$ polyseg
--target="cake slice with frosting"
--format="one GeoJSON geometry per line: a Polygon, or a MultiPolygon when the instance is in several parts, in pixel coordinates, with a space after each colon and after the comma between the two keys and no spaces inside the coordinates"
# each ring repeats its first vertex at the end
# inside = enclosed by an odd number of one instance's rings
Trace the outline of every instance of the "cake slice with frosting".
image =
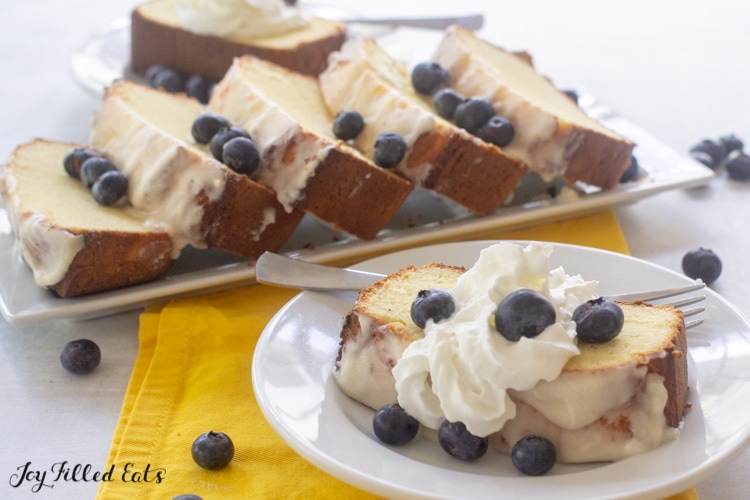
{"type": "Polygon", "coordinates": [[[157,279],[166,273],[172,265],[173,244],[169,234],[149,227],[138,214],[119,206],[100,206],[81,181],[70,176],[64,170],[63,161],[67,153],[83,145],[38,139],[17,147],[0,171],[0,181],[2,196],[18,245],[20,256],[32,271],[36,283],[64,298],[113,289],[157,279]]]}
{"type": "Polygon", "coordinates": [[[194,119],[205,110],[197,100],[121,80],[107,90],[101,107],[94,116],[90,144],[101,151],[129,178],[128,200],[136,210],[145,213],[153,226],[168,232],[172,236],[177,254],[188,243],[197,248],[219,248],[253,260],[264,251],[276,251],[284,244],[300,222],[303,212],[297,210],[287,211],[278,202],[272,190],[227,167],[212,157],[208,145],[198,143],[192,138],[191,131],[194,119]]]}
{"type": "Polygon", "coordinates": [[[457,26],[448,27],[432,58],[449,72],[451,87],[464,96],[486,98],[498,114],[510,120],[515,129],[515,137],[503,151],[521,160],[528,166],[529,171],[539,175],[543,181],[550,182],[556,179],[563,179],[572,184],[579,182],[605,189],[618,185],[621,176],[631,163],[634,144],[618,135],[587,115],[571,98],[556,88],[550,80],[537,72],[527,54],[521,55],[506,51],[479,38],[475,33],[457,26]]]}
{"type": "Polygon", "coordinates": [[[489,438],[491,449],[507,454],[521,437],[540,434],[555,443],[559,462],[584,462],[617,460],[655,447],[676,437],[687,403],[687,346],[682,312],[668,306],[653,306],[639,301],[620,304],[625,318],[621,332],[607,343],[595,344],[577,340],[572,315],[577,306],[597,296],[596,283],[566,274],[561,268],[550,269],[548,259],[552,247],[536,243],[525,247],[503,242],[486,248],[471,270],[440,264],[407,267],[362,290],[343,324],[338,355],[333,370],[334,379],[345,394],[375,409],[396,402],[428,429],[437,429],[443,420],[463,422],[472,434],[489,438]],[[547,298],[556,309],[556,322],[535,337],[512,342],[496,331],[492,314],[503,297],[520,288],[532,288],[547,298]],[[428,320],[424,330],[413,323],[409,309],[419,291],[434,288],[448,289],[456,303],[455,313],[438,323],[428,320]]]}
{"type": "Polygon", "coordinates": [[[259,0],[252,2],[241,0],[208,1],[190,0],[152,0],[137,7],[131,15],[131,68],[137,73],[144,74],[151,65],[164,65],[188,75],[201,75],[215,81],[220,80],[235,58],[248,53],[305,74],[317,75],[326,67],[328,54],[340,47],[346,37],[346,27],[341,23],[307,15],[302,7],[279,0],[259,0]]]}
{"type": "Polygon", "coordinates": [[[280,203],[289,211],[298,208],[332,224],[335,228],[365,239],[371,239],[388,223],[412,190],[410,182],[378,166],[351,146],[335,137],[333,131],[333,117],[324,104],[317,79],[297,73],[255,57],[246,56],[237,59],[213,92],[208,109],[240,125],[252,135],[261,153],[261,165],[253,175],[254,179],[274,190],[280,203]]]}
{"type": "Polygon", "coordinates": [[[354,145],[369,157],[373,156],[376,139],[381,133],[392,132],[402,136],[407,146],[405,156],[393,169],[417,186],[432,190],[481,215],[489,214],[506,202],[527,170],[522,163],[508,156],[496,146],[481,140],[438,116],[428,101],[413,90],[410,74],[403,63],[387,54],[374,40],[367,38],[349,38],[340,50],[331,55],[328,68],[320,75],[321,88],[326,105],[334,115],[346,110],[356,110],[363,118],[366,126],[354,140],[354,145]]]}

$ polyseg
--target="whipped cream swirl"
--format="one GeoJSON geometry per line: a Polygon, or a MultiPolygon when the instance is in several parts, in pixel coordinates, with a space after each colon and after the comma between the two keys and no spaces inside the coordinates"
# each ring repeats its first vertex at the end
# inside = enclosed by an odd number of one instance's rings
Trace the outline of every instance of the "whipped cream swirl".
{"type": "Polygon", "coordinates": [[[426,427],[437,428],[444,419],[463,422],[470,432],[478,436],[486,436],[500,430],[507,421],[515,416],[516,408],[508,394],[509,390],[523,391],[531,389],[541,380],[551,381],[556,379],[569,359],[579,353],[576,341],[575,323],[571,319],[574,309],[580,304],[597,296],[597,282],[584,280],[579,276],[567,276],[562,268],[550,269],[549,258],[553,246],[533,242],[526,247],[504,242],[484,249],[474,267],[461,276],[452,291],[457,311],[449,318],[438,323],[429,320],[425,329],[425,337],[409,345],[392,371],[395,378],[399,404],[426,427]],[[511,342],[498,333],[491,322],[497,305],[505,296],[520,288],[533,289],[545,296],[556,309],[556,321],[536,337],[511,342]]]}
{"type": "Polygon", "coordinates": [[[286,4],[283,0],[177,0],[175,8],[182,27],[194,33],[224,37],[231,36],[254,37],[266,37],[280,35],[306,25],[309,21],[298,5],[291,6],[286,4]]]}

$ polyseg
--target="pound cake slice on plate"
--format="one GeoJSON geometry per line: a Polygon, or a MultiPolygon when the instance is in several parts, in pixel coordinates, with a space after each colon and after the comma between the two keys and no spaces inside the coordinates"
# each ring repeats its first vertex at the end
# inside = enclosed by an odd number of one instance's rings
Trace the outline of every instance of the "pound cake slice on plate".
{"type": "Polygon", "coordinates": [[[614,339],[598,344],[577,340],[572,314],[577,306],[596,297],[596,283],[565,274],[561,267],[550,271],[547,259],[552,248],[535,243],[524,248],[507,242],[487,247],[471,270],[439,264],[407,267],[362,290],[343,323],[338,354],[333,370],[334,379],[345,394],[374,409],[396,402],[428,429],[437,429],[443,420],[463,422],[472,434],[488,437],[491,449],[508,454],[515,443],[524,436],[539,435],[551,440],[557,448],[558,461],[571,463],[616,460],[650,449],[676,437],[687,403],[687,343],[682,312],[669,306],[653,306],[640,301],[619,304],[624,314],[624,327],[614,339]],[[501,299],[519,288],[532,288],[545,296],[556,308],[556,322],[535,337],[512,342],[496,331],[492,315],[501,299]],[[437,288],[449,291],[455,303],[455,312],[440,322],[427,321],[424,331],[413,322],[411,304],[421,291],[437,288]]]}
{"type": "Polygon", "coordinates": [[[296,207],[332,224],[335,228],[365,239],[371,239],[387,224],[414,187],[405,179],[379,167],[352,147],[333,135],[333,119],[323,101],[317,79],[297,73],[254,57],[246,56],[237,59],[212,94],[208,109],[240,125],[253,136],[263,160],[252,178],[274,190],[280,203],[288,210],[296,207]]]}
{"type": "Polygon", "coordinates": [[[195,0],[153,0],[138,6],[131,15],[131,67],[137,73],[144,74],[151,65],[164,65],[189,75],[201,75],[215,81],[220,80],[235,58],[247,54],[263,58],[304,74],[317,75],[326,67],[328,54],[340,47],[346,37],[346,29],[342,23],[306,15],[300,6],[291,6],[281,0],[265,0],[258,2],[239,0],[232,2],[202,2],[195,0]]]}
{"type": "Polygon", "coordinates": [[[486,98],[498,114],[510,120],[515,129],[515,136],[504,151],[523,161],[530,170],[548,182],[561,177],[570,183],[581,182],[604,189],[615,187],[631,162],[634,144],[611,131],[589,116],[569,97],[555,87],[551,81],[537,72],[528,57],[506,51],[479,38],[475,33],[457,26],[451,26],[446,31],[432,59],[449,72],[451,87],[462,95],[486,98]]]}
{"type": "Polygon", "coordinates": [[[332,114],[355,109],[363,118],[366,126],[354,140],[355,146],[372,159],[376,137],[383,132],[394,132],[404,138],[407,148],[404,158],[393,169],[417,186],[432,190],[458,203],[474,213],[485,215],[491,213],[508,199],[526,171],[524,164],[506,155],[497,146],[485,142],[439,117],[430,103],[414,91],[409,72],[403,63],[387,54],[374,40],[367,38],[349,38],[340,50],[331,55],[328,68],[320,75],[321,87],[325,102],[332,114]]]}
{"type": "Polygon", "coordinates": [[[63,143],[37,139],[32,142],[18,146],[0,172],[2,184],[2,197],[17,241],[20,255],[33,272],[36,283],[62,297],[70,297],[113,289],[157,279],[169,270],[172,264],[173,245],[169,234],[149,227],[141,217],[120,206],[103,206],[97,203],[82,182],[68,175],[63,168],[63,159],[73,149],[83,147],[79,144],[63,143]]]}
{"type": "Polygon", "coordinates": [[[94,116],[90,144],[105,154],[129,179],[129,199],[134,208],[147,214],[152,224],[169,232],[174,239],[176,252],[189,243],[197,248],[219,248],[253,260],[264,252],[278,250],[295,230],[303,215],[301,211],[286,211],[277,201],[274,192],[212,158],[207,145],[194,142],[191,132],[194,119],[205,110],[197,100],[121,80],[107,90],[101,107],[94,116]]]}

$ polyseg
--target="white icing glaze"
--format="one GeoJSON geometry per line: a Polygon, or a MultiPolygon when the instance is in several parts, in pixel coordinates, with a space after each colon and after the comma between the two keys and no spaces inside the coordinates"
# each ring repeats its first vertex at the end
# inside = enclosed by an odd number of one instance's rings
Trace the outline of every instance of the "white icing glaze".
{"type": "Polygon", "coordinates": [[[44,287],[51,286],[61,281],[65,276],[74,258],[85,247],[85,238],[62,229],[51,226],[42,214],[25,212],[16,222],[15,230],[20,247],[21,256],[32,270],[35,282],[40,286],[44,287]]]}
{"type": "Polygon", "coordinates": [[[425,337],[408,346],[392,371],[395,378],[399,404],[411,415],[428,427],[437,429],[444,419],[463,422],[469,431],[478,436],[486,436],[499,430],[515,415],[515,406],[508,393],[510,389],[521,391],[532,389],[540,380],[556,380],[569,359],[579,353],[575,338],[575,325],[571,318],[574,309],[583,302],[597,296],[595,282],[586,282],[579,276],[567,276],[561,268],[550,271],[549,258],[553,247],[532,242],[525,248],[515,244],[503,242],[484,249],[474,267],[462,275],[451,292],[456,303],[456,312],[449,318],[437,323],[429,321],[425,328],[425,337]],[[556,321],[536,337],[513,342],[498,334],[490,320],[501,299],[519,288],[534,289],[549,299],[556,311],[556,321]]]}
{"type": "Polygon", "coordinates": [[[202,35],[256,37],[265,37],[281,35],[306,25],[309,21],[303,12],[299,5],[289,6],[282,0],[177,0],[175,10],[183,28],[189,31],[202,35]]]}
{"type": "Polygon", "coordinates": [[[226,178],[224,167],[205,152],[174,137],[145,120],[120,98],[106,98],[96,117],[91,136],[91,145],[105,152],[108,156],[129,179],[128,199],[133,207],[146,221],[146,226],[168,232],[172,238],[174,246],[173,257],[177,257],[184,246],[190,244],[199,248],[206,248],[204,231],[201,226],[205,210],[198,197],[205,195],[205,202],[216,202],[223,194],[226,178]]]}
{"type": "Polygon", "coordinates": [[[518,90],[505,85],[503,76],[493,67],[469,52],[461,42],[448,34],[443,38],[433,58],[449,71],[452,76],[452,87],[464,95],[469,96],[484,97],[492,103],[497,113],[511,120],[515,128],[515,136],[511,144],[503,148],[505,152],[525,162],[531,171],[538,173],[546,182],[564,174],[572,155],[580,144],[582,137],[571,129],[561,132],[558,118],[530,100],[518,90]]]}
{"type": "Polygon", "coordinates": [[[225,117],[248,131],[251,135],[261,155],[262,163],[254,175],[254,179],[274,190],[279,202],[289,213],[303,195],[309,179],[314,175],[317,167],[334,147],[332,143],[313,134],[307,134],[295,119],[265,96],[261,90],[245,82],[242,77],[240,68],[233,66],[214,92],[209,105],[210,110],[225,117]]]}
{"type": "Polygon", "coordinates": [[[421,185],[432,167],[428,164],[406,167],[406,160],[410,149],[420,136],[435,129],[437,123],[433,114],[424,108],[411,88],[409,72],[402,63],[390,57],[369,39],[353,38],[346,41],[340,51],[330,55],[328,68],[320,76],[321,88],[325,102],[334,115],[343,110],[358,110],[367,125],[355,140],[355,146],[371,158],[376,137],[382,132],[395,132],[403,137],[407,145],[407,154],[404,160],[395,168],[417,185],[421,185]]]}

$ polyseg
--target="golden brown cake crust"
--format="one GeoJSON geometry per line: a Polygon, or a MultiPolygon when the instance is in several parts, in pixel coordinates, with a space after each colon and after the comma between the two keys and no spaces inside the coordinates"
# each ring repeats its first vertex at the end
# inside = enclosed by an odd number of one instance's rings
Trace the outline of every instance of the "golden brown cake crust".
{"type": "MultiPolygon", "coordinates": [[[[64,225],[45,216],[44,223],[84,238],[83,248],[76,254],[63,278],[48,288],[61,297],[71,297],[118,288],[157,279],[169,270],[173,262],[171,257],[172,245],[170,236],[166,232],[150,231],[144,227],[142,232],[127,231],[117,227],[114,219],[112,228],[92,230],[81,229],[81,221],[69,220],[64,225]]],[[[62,143],[41,139],[37,139],[29,143],[18,146],[3,168],[3,175],[12,176],[15,182],[20,182],[14,171],[16,163],[30,154],[49,156],[50,165],[34,164],[30,167],[43,173],[43,178],[49,179],[49,171],[58,172],[61,178],[66,176],[63,169],[63,159],[67,151],[84,146],[76,143],[62,143]]],[[[13,220],[19,221],[29,213],[40,213],[26,207],[24,199],[12,200],[17,194],[11,190],[12,182],[3,182],[2,193],[13,220]]],[[[90,211],[102,209],[93,199],[90,192],[80,183],[56,182],[58,196],[90,198],[90,211]]],[[[81,213],[82,218],[88,218],[89,214],[81,213]]]]}
{"type": "Polygon", "coordinates": [[[156,22],[144,16],[138,7],[131,14],[131,69],[141,75],[153,64],[163,64],[189,75],[202,75],[215,81],[220,80],[230,66],[234,58],[247,54],[251,54],[308,75],[317,75],[325,69],[329,53],[338,49],[347,37],[343,24],[325,37],[309,43],[303,43],[292,49],[274,48],[248,45],[213,36],[198,35],[188,31],[156,22]]]}

